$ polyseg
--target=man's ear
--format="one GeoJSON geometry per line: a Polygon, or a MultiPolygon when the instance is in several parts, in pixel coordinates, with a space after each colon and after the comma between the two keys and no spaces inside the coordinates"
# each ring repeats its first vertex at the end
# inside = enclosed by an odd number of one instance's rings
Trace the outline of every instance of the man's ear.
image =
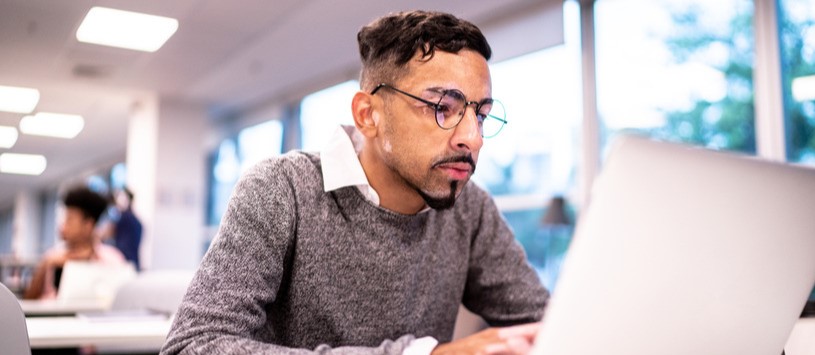
{"type": "Polygon", "coordinates": [[[379,119],[375,119],[374,104],[375,98],[368,93],[359,90],[352,99],[352,113],[354,118],[354,122],[357,129],[364,137],[371,138],[377,136],[379,119]]]}

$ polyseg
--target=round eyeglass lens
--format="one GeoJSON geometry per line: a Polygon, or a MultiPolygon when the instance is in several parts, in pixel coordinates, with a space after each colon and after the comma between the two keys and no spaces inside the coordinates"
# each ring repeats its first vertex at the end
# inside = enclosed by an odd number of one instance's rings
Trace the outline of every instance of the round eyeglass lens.
{"type": "MultiPolygon", "coordinates": [[[[497,100],[493,100],[489,113],[484,120],[482,124],[482,136],[485,138],[495,137],[503,128],[506,122],[506,113],[503,104],[497,100]]],[[[481,109],[482,112],[486,111],[487,107],[481,109]]]]}

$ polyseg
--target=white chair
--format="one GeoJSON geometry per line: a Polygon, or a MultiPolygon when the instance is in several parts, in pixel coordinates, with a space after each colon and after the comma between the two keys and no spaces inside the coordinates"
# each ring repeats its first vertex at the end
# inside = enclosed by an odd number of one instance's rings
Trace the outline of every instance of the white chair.
{"type": "MultiPolygon", "coordinates": [[[[142,272],[118,288],[111,306],[112,313],[119,311],[137,311],[146,310],[162,312],[170,315],[176,312],[194,275],[194,271],[168,270],[153,270],[142,272]]],[[[126,346],[108,345],[102,345],[95,348],[97,354],[151,354],[158,353],[158,349],[148,345],[130,345],[126,346]]]]}
{"type": "Polygon", "coordinates": [[[119,288],[113,301],[111,310],[124,310],[147,309],[171,314],[175,313],[183,298],[194,273],[193,271],[171,270],[144,271],[119,288]]]}
{"type": "Polygon", "coordinates": [[[4,285],[0,283],[0,341],[2,341],[2,352],[5,354],[14,354],[31,355],[30,346],[25,317],[19,302],[14,294],[4,285]]]}

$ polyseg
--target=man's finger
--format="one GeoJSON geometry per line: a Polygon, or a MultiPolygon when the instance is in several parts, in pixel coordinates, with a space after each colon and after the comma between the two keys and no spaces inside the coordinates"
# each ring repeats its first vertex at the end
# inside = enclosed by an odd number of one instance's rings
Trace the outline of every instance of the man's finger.
{"type": "Polygon", "coordinates": [[[497,336],[501,339],[506,339],[516,337],[524,337],[528,339],[533,339],[538,332],[541,326],[541,322],[536,322],[538,323],[533,323],[516,326],[502,328],[498,329],[497,336]]]}

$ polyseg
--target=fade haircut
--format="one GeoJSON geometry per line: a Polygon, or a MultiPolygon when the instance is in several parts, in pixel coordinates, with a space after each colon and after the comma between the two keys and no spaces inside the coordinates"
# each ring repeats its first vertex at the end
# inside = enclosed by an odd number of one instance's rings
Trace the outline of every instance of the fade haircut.
{"type": "Polygon", "coordinates": [[[488,61],[491,56],[491,49],[486,39],[479,29],[471,23],[446,13],[417,10],[390,14],[375,20],[361,29],[357,36],[362,64],[360,84],[362,90],[371,91],[379,83],[393,83],[408,73],[407,63],[416,55],[417,51],[421,51],[421,60],[431,60],[436,50],[440,50],[451,53],[457,53],[463,49],[470,49],[479,53],[488,61]]]}
{"type": "Polygon", "coordinates": [[[63,199],[65,206],[71,208],[76,208],[82,212],[85,217],[93,220],[94,224],[98,221],[102,214],[106,210],[108,203],[104,197],[84,186],[77,186],[70,189],[66,194],[63,199]]]}

